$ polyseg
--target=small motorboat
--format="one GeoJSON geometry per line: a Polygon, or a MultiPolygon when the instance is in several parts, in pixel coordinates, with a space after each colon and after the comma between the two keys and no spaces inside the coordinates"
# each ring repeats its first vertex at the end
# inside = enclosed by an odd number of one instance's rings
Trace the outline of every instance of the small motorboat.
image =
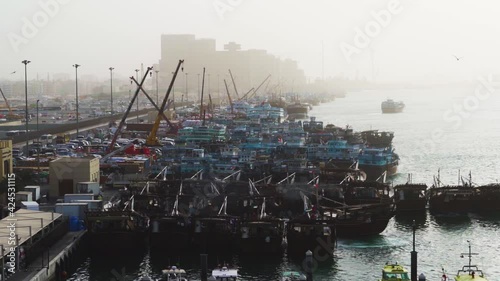
{"type": "Polygon", "coordinates": [[[239,276],[238,273],[238,269],[230,268],[226,267],[228,266],[223,266],[212,271],[212,276],[207,280],[212,281],[237,281],[239,276]]]}
{"type": "Polygon", "coordinates": [[[387,263],[384,267],[382,271],[382,277],[379,281],[410,281],[410,278],[407,270],[402,266],[397,264],[398,263],[392,264],[387,263]]]}
{"type": "Polygon", "coordinates": [[[167,281],[188,281],[187,277],[186,276],[186,271],[182,269],[177,268],[176,266],[172,266],[172,267],[162,270],[162,279],[160,280],[167,281]]]}
{"type": "MultiPolygon", "coordinates": [[[[454,278],[455,281],[487,281],[487,280],[482,270],[479,269],[477,265],[473,265],[472,262],[472,255],[479,255],[476,253],[472,253],[471,249],[471,245],[470,241],[466,241],[469,243],[469,252],[467,253],[462,253],[461,256],[462,258],[466,256],[470,259],[468,265],[463,265],[462,269],[458,270],[457,274],[454,278]]],[[[442,279],[448,281],[448,280],[445,274],[443,274],[442,279]]]]}
{"type": "Polygon", "coordinates": [[[298,281],[307,280],[307,276],[299,272],[293,271],[286,271],[282,273],[282,276],[281,281],[298,281]]]}

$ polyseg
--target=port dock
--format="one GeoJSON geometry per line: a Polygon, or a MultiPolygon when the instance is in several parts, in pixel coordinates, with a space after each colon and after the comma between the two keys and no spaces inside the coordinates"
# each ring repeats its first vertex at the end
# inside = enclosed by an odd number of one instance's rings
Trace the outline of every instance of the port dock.
{"type": "Polygon", "coordinates": [[[68,219],[61,214],[52,212],[45,212],[21,209],[12,215],[6,217],[0,221],[0,247],[2,251],[1,273],[3,273],[2,280],[60,280],[61,272],[76,264],[76,257],[75,253],[78,249],[86,230],[74,232],[68,232],[69,228],[68,219]],[[15,268],[14,273],[8,270],[9,265],[8,261],[12,261],[15,268]],[[16,238],[18,247],[13,252],[9,251],[16,238]]]}

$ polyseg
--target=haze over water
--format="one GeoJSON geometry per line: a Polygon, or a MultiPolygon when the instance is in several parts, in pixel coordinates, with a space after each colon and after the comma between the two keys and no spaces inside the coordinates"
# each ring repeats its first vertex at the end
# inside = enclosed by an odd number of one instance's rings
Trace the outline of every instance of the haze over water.
{"type": "MultiPolygon", "coordinates": [[[[405,183],[408,173],[412,173],[414,182],[432,183],[432,178],[441,168],[441,181],[446,184],[456,184],[458,180],[458,169],[462,169],[462,175],[466,177],[471,169],[474,183],[483,184],[496,182],[500,174],[499,154],[500,120],[500,98],[498,92],[492,92],[488,98],[480,101],[477,108],[467,111],[468,115],[457,128],[452,127],[458,123],[442,118],[446,111],[454,109],[454,104],[462,104],[475,94],[476,84],[469,87],[453,88],[398,90],[373,90],[348,93],[347,97],[314,107],[310,114],[320,120],[340,126],[351,125],[356,131],[372,129],[395,132],[394,145],[401,158],[398,175],[394,179],[395,183],[405,183]],[[407,106],[401,114],[381,114],[380,103],[387,98],[404,101],[407,106]],[[435,148],[421,144],[432,137],[434,129],[443,129],[446,138],[435,141],[435,148]]],[[[378,280],[383,265],[387,262],[399,262],[409,269],[410,261],[412,219],[417,221],[417,242],[416,249],[419,253],[419,273],[424,273],[428,280],[439,280],[443,266],[450,277],[468,260],[460,258],[460,254],[467,252],[467,240],[472,241],[472,251],[480,253],[472,261],[483,269],[491,281],[500,274],[500,267],[497,261],[500,244],[499,236],[500,214],[483,215],[471,214],[460,216],[437,216],[427,214],[416,217],[410,216],[394,217],[381,235],[362,240],[339,240],[334,259],[319,264],[313,280],[378,280]]],[[[117,260],[102,258],[90,258],[82,264],[78,272],[70,280],[109,280],[114,277],[112,270],[119,272],[124,266],[128,277],[137,278],[145,273],[156,275],[167,266],[180,260],[181,267],[188,269],[194,280],[199,280],[199,256],[171,257],[166,253],[161,257],[139,256],[127,257],[117,260]]],[[[209,259],[209,268],[223,261],[234,263],[241,267],[242,280],[278,280],[281,271],[289,269],[301,269],[302,260],[290,260],[285,257],[218,257],[211,255],[209,259]]]]}

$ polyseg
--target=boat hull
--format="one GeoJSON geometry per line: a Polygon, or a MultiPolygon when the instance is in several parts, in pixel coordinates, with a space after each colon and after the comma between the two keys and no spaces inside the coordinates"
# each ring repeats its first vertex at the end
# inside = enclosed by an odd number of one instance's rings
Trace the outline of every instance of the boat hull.
{"type": "Polygon", "coordinates": [[[314,235],[297,235],[293,233],[289,232],[287,236],[287,253],[290,255],[298,255],[302,256],[309,250],[313,252],[313,255],[323,255],[325,254],[332,255],[336,244],[336,240],[334,236],[314,235]]]}
{"type": "Polygon", "coordinates": [[[238,244],[235,248],[239,250],[241,253],[250,254],[262,253],[269,254],[281,254],[284,250],[282,238],[280,237],[271,237],[266,240],[266,237],[251,237],[247,238],[242,238],[238,240],[237,244],[238,244]]]}
{"type": "Polygon", "coordinates": [[[416,200],[404,200],[396,201],[395,206],[396,204],[396,212],[400,213],[401,212],[415,212],[422,211],[422,212],[426,210],[427,200],[425,199],[420,199],[416,200]]]}
{"type": "Polygon", "coordinates": [[[402,108],[382,108],[382,113],[386,114],[401,113],[403,111],[404,107],[400,107],[402,108]]]}
{"type": "Polygon", "coordinates": [[[379,177],[386,171],[387,171],[387,176],[392,176],[396,174],[397,172],[398,165],[398,161],[397,161],[384,165],[377,165],[359,164],[359,169],[365,172],[368,181],[372,180],[376,180],[379,177]]]}
{"type": "Polygon", "coordinates": [[[352,219],[346,219],[338,218],[336,226],[336,233],[337,237],[344,238],[348,238],[377,235],[383,232],[386,228],[388,224],[391,217],[383,217],[373,218],[364,221],[360,221],[352,219]]]}

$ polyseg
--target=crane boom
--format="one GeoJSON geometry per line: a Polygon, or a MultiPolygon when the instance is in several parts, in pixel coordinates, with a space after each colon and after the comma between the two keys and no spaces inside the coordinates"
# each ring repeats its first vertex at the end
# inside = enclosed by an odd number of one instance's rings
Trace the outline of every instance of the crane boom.
{"type": "Polygon", "coordinates": [[[156,136],[156,133],[159,127],[162,116],[160,113],[164,112],[166,108],[167,101],[174,84],[175,80],[180,68],[184,61],[185,60],[179,60],[178,64],[171,81],[159,111],[152,129],[146,141],[146,144],[151,145],[158,145],[159,143],[156,136]]]}
{"type": "Polygon", "coordinates": [[[209,94],[209,111],[212,115],[213,113],[213,106],[211,94],[209,94]]]}
{"type": "Polygon", "coordinates": [[[8,101],[1,88],[0,87],[0,92],[4,100],[9,111],[9,113],[12,113],[12,110],[9,103],[8,102],[8,101]]]}
{"type": "Polygon", "coordinates": [[[224,78],[224,82],[226,89],[227,94],[231,108],[231,112],[233,115],[234,111],[233,108],[233,104],[229,91],[227,83],[225,79],[224,78]]]}
{"type": "MultiPolygon", "coordinates": [[[[205,68],[203,68],[202,86],[201,91],[200,104],[201,102],[200,108],[200,112],[199,117],[201,121],[203,115],[204,115],[203,103],[204,93],[204,89],[205,73],[205,68]]],[[[204,120],[204,117],[203,118],[204,120]]]]}
{"type": "Polygon", "coordinates": [[[250,98],[256,95],[257,92],[263,85],[271,76],[272,75],[268,75],[263,81],[257,88],[257,90],[256,88],[251,96],[248,97],[250,98]]]}
{"type": "Polygon", "coordinates": [[[229,70],[230,76],[232,80],[233,85],[235,90],[236,96],[239,100],[240,99],[239,96],[236,85],[234,79],[234,78],[230,69],[229,70]]]}
{"type": "Polygon", "coordinates": [[[126,121],[126,119],[135,101],[146,78],[149,73],[153,68],[148,66],[147,70],[135,92],[124,115],[123,116],[115,133],[108,149],[108,153],[112,151],[116,142],[117,138],[121,131],[126,121]]]}
{"type": "Polygon", "coordinates": [[[248,94],[252,92],[254,89],[255,88],[251,88],[246,94],[245,92],[245,96],[244,94],[241,99],[238,100],[240,101],[244,99],[247,98],[248,94]]]}
{"type": "Polygon", "coordinates": [[[99,160],[101,164],[106,163],[108,159],[120,152],[127,150],[130,147],[134,145],[134,142],[131,142],[126,145],[121,147],[118,149],[111,152],[104,156],[99,160]]]}
{"type": "MultiPolygon", "coordinates": [[[[140,88],[143,93],[144,94],[159,113],[168,124],[169,126],[173,128],[173,126],[172,124],[166,116],[164,112],[161,112],[158,106],[154,101],[147,93],[143,88],[144,87],[140,87],[140,88]]],[[[131,77],[131,79],[135,82],[138,87],[139,85],[139,83],[134,79],[136,78],[131,77]]],[[[168,109],[168,104],[167,107],[168,109]]]]}

